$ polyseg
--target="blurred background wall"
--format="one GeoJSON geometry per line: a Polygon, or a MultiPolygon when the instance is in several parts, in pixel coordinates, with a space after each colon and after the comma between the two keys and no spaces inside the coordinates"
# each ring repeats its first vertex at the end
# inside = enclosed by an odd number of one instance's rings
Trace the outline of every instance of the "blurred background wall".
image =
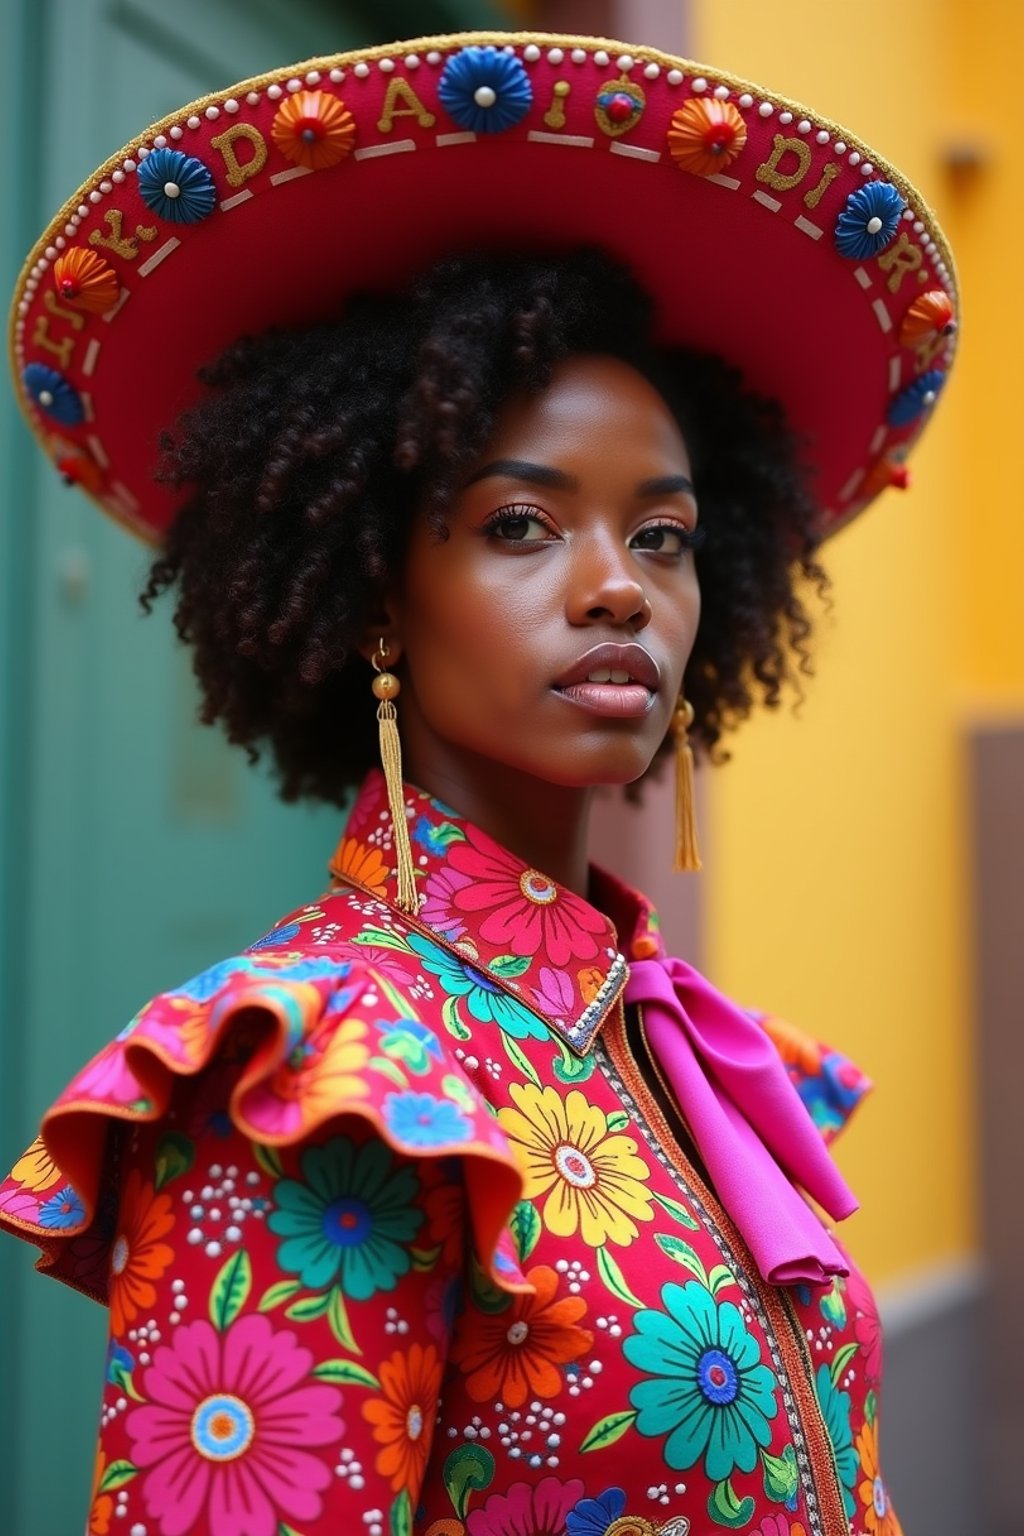
{"type": "MultiPolygon", "coordinates": [[[[847,1239],[880,1291],[889,1331],[883,1452],[907,1536],[1011,1536],[1023,1529],[1014,1477],[1024,1426],[1019,1382],[1024,1353],[1017,1301],[1024,1273],[1021,999],[1024,994],[1024,526],[1011,458],[1018,406],[1014,366],[1024,323],[1014,287],[1024,172],[1012,153],[1017,62],[1024,56],[1024,7],[1015,0],[728,0],[379,0],[362,5],[333,0],[176,0],[5,0],[0,68],[7,154],[0,166],[0,288],[10,292],[23,253],[69,190],[148,119],[273,63],[422,31],[517,24],[610,34],[688,54],[821,108],[882,149],[933,201],[959,259],[966,314],[959,369],[914,465],[913,489],[891,493],[829,548],[835,606],[820,620],[817,672],[801,708],[754,719],[737,736],[730,765],[704,775],[705,874],[682,882],[662,869],[665,786],[637,813],[606,804],[595,846],[657,895],[676,941],[734,996],[789,1018],[854,1056],[879,1087],[840,1144],[839,1157],[864,1206],[847,1239]]],[[[133,605],[146,553],[61,486],[36,453],[7,395],[0,413],[0,1163],[17,1155],[64,1079],[153,993],[242,945],[321,885],[338,814],[277,806],[267,783],[194,721],[195,696],[187,662],[171,643],[167,614],[143,623],[133,605]]],[[[9,1451],[2,1508],[10,1536],[61,1536],[80,1529],[88,1492],[104,1316],[88,1301],[33,1278],[27,1249],[0,1243],[5,1342],[0,1371],[0,1433],[9,1451]],[[59,1476],[39,1430],[59,1422],[59,1476]]]]}

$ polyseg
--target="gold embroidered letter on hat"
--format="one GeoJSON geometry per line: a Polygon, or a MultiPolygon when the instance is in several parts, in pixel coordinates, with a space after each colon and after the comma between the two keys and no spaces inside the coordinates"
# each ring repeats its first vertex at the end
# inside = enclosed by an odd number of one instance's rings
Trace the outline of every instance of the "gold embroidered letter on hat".
{"type": "Polygon", "coordinates": [[[909,272],[919,271],[919,281],[926,281],[926,273],[918,270],[922,267],[923,255],[921,248],[910,240],[905,232],[901,232],[898,240],[877,258],[879,266],[889,274],[887,286],[892,293],[898,293],[904,278],[909,272]]]}
{"type": "Polygon", "coordinates": [[[123,231],[123,215],[121,209],[114,208],[106,210],[104,220],[110,232],[106,237],[97,229],[92,230],[88,238],[91,245],[111,250],[125,260],[134,260],[139,255],[139,240],[148,243],[157,238],[158,230],[156,226],[150,227],[136,226],[134,236],[124,236],[123,231]]]}
{"type": "Polygon", "coordinates": [[[836,162],[830,162],[825,165],[820,179],[817,185],[805,193],[803,200],[805,205],[809,208],[816,208],[822,197],[830,184],[840,173],[841,168],[836,162]]]}
{"type": "Polygon", "coordinates": [[[768,160],[762,163],[756,170],[756,179],[780,191],[790,190],[799,184],[808,173],[811,163],[811,153],[809,147],[802,139],[786,137],[776,133],[773,142],[773,150],[768,160]],[[796,157],[797,169],[789,172],[780,172],[778,168],[784,156],[790,154],[796,157]]]}
{"type": "Polygon", "coordinates": [[[394,118],[402,116],[414,116],[421,127],[431,128],[436,120],[434,115],[426,109],[407,80],[399,75],[390,79],[378,127],[379,131],[386,133],[392,130],[394,118]],[[399,100],[406,104],[402,106],[395,105],[399,100]]]}
{"type": "MultiPolygon", "coordinates": [[[[58,358],[62,369],[67,369],[75,346],[75,335],[66,336],[59,343],[49,337],[49,318],[41,314],[37,318],[32,342],[50,352],[58,358]]],[[[59,303],[53,292],[48,290],[44,293],[43,301],[46,308],[51,314],[69,322],[75,331],[81,331],[85,323],[84,315],[59,303]]]]}
{"type": "Polygon", "coordinates": [[[564,127],[566,119],[565,108],[565,102],[571,90],[570,82],[563,80],[554,82],[551,104],[543,119],[544,123],[551,129],[560,129],[564,127]]]}
{"type": "Polygon", "coordinates": [[[210,141],[212,147],[222,155],[229,184],[237,187],[260,172],[265,166],[268,156],[267,146],[262,134],[254,126],[244,123],[236,123],[210,141]],[[251,146],[252,152],[249,158],[243,162],[238,159],[234,145],[243,140],[251,146]]]}

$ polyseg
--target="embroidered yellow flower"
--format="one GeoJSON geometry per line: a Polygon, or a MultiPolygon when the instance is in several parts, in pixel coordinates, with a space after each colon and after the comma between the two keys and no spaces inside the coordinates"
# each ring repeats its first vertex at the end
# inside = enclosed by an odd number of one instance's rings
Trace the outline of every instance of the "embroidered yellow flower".
{"type": "Polygon", "coordinates": [[[37,1138],[15,1165],[10,1175],[12,1179],[20,1181],[25,1188],[31,1191],[37,1191],[48,1187],[57,1181],[60,1173],[41,1140],[37,1138]]]}
{"type": "Polygon", "coordinates": [[[546,1227],[561,1238],[580,1232],[583,1241],[594,1248],[610,1241],[626,1246],[638,1236],[637,1221],[651,1220],[651,1195],[645,1186],[649,1168],[636,1154],[636,1143],[631,1137],[610,1131],[605,1113],[588,1103],[583,1093],[573,1088],[563,1100],[553,1087],[538,1088],[529,1084],[513,1084],[509,1092],[517,1108],[502,1108],[498,1116],[526,1178],[525,1199],[546,1196],[541,1212],[546,1227]]]}

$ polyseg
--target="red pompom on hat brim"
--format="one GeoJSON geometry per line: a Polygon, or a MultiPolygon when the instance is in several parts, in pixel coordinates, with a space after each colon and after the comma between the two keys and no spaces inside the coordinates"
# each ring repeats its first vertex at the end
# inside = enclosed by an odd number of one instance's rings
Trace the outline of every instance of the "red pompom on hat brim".
{"type": "Polygon", "coordinates": [[[904,459],[930,415],[952,360],[958,305],[952,256],[933,216],[913,186],[860,141],[818,114],[752,84],[652,49],[592,38],[516,32],[428,37],[309,61],[205,97],[155,125],[106,162],[65,205],[31,253],[16,288],[11,318],[11,348],[21,404],[48,453],[108,513],[150,542],[160,543],[182,495],[154,481],[160,432],[202,395],[196,371],[241,335],[341,314],[348,293],[395,290],[439,257],[488,249],[560,252],[596,243],[627,263],[656,300],[660,339],[718,354],[740,369],[748,386],[781,402],[803,449],[827,536],[889,485],[905,483],[904,459]]]}

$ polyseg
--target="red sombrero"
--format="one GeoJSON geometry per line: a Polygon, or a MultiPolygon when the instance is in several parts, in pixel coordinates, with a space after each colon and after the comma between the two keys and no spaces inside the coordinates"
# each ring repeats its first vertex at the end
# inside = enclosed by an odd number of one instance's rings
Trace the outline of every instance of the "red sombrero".
{"type": "Polygon", "coordinates": [[[916,189],[863,143],[826,119],[760,87],[656,50],[592,38],[520,33],[474,33],[424,38],[308,61],[204,98],[148,129],[105,163],[65,205],[30,254],[15,294],[11,320],[12,359],[26,416],[59,470],[133,531],[158,542],[176,510],[174,494],[152,480],[160,431],[200,393],[196,370],[242,333],[323,318],[357,288],[392,289],[441,255],[490,247],[558,250],[597,242],[628,263],[657,300],[662,339],[716,352],[740,367],[750,386],[779,399],[808,448],[826,533],[846,521],[889,484],[905,483],[904,457],[930,414],[951,362],[957,310],[955,271],[944,237],[916,189]]]}

